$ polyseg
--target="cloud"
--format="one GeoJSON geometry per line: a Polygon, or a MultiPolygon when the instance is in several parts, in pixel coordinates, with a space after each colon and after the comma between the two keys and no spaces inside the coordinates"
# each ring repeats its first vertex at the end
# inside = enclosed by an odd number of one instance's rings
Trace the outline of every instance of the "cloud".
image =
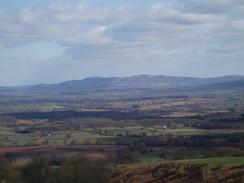
{"type": "MultiPolygon", "coordinates": [[[[98,7],[90,6],[82,2],[77,5],[71,4],[55,4],[51,5],[46,9],[41,9],[31,8],[20,11],[8,12],[2,12],[0,15],[1,22],[0,31],[0,41],[2,46],[14,46],[20,44],[25,44],[29,42],[42,41],[56,41],[64,46],[83,44],[98,44],[121,43],[123,48],[123,43],[127,41],[131,44],[131,41],[145,43],[147,40],[149,45],[152,40],[164,41],[164,37],[170,36],[189,37],[189,31],[192,31],[191,37],[195,40],[194,33],[201,34],[213,34],[214,30],[218,28],[222,28],[223,23],[230,26],[232,20],[227,19],[225,14],[222,16],[209,13],[201,13],[188,10],[186,5],[182,3],[166,4],[156,4],[150,7],[144,7],[138,10],[138,7],[128,7],[124,6],[112,7],[98,7]],[[204,31],[199,30],[203,27],[204,31]]],[[[222,1],[217,1],[211,4],[209,0],[202,3],[192,0],[191,6],[198,4],[208,6],[213,5],[213,7],[220,4],[223,6],[229,5],[231,1],[226,0],[222,1]]]]}
{"type": "Polygon", "coordinates": [[[240,31],[244,31],[244,19],[240,19],[242,20],[237,20],[233,22],[233,26],[240,30],[240,31]]]}
{"type": "Polygon", "coordinates": [[[62,41],[61,41],[63,45],[72,46],[78,45],[81,44],[105,44],[109,42],[111,40],[104,35],[106,31],[106,26],[98,26],[89,31],[78,34],[65,37],[62,41]]]}
{"type": "Polygon", "coordinates": [[[241,16],[243,15],[244,3],[242,0],[213,0],[215,1],[209,0],[205,0],[200,2],[199,0],[186,0],[188,1],[184,1],[184,6],[187,11],[191,11],[201,13],[223,14],[224,14],[228,16],[230,15],[227,13],[241,14],[241,16]]]}
{"type": "MultiPolygon", "coordinates": [[[[244,55],[243,51],[244,45],[244,2],[241,0],[207,0],[203,1],[195,0],[187,0],[189,1],[178,0],[171,3],[158,3],[150,5],[141,6],[137,5],[110,5],[98,6],[82,2],[75,4],[62,3],[50,4],[47,8],[36,7],[10,11],[0,11],[0,48],[12,50],[15,47],[21,47],[42,42],[46,43],[50,42],[60,45],[64,51],[58,59],[48,60],[61,67],[66,66],[62,60],[68,60],[70,64],[78,62],[83,63],[88,63],[109,62],[111,65],[116,62],[123,62],[127,63],[131,62],[152,63],[158,61],[165,63],[170,62],[186,63],[199,62],[204,63],[207,59],[211,59],[215,62],[224,62],[227,58],[233,61],[238,61],[242,59],[244,55]]],[[[4,61],[0,50],[0,63],[4,61]]],[[[16,62],[23,62],[16,58],[16,62]]],[[[7,64],[6,60],[3,64],[7,64]]]]}

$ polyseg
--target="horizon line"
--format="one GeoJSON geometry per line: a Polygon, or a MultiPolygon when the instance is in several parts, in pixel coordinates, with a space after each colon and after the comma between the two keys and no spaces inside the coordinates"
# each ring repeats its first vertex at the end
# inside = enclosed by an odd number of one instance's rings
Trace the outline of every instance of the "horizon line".
{"type": "Polygon", "coordinates": [[[57,82],[49,83],[38,83],[34,84],[12,85],[0,85],[0,87],[10,88],[13,87],[26,87],[31,86],[46,85],[50,85],[61,84],[65,82],[74,81],[81,81],[86,79],[97,78],[109,79],[110,78],[119,78],[117,79],[129,78],[143,76],[154,77],[161,76],[168,77],[183,78],[187,78],[204,79],[211,79],[225,77],[244,77],[244,75],[240,74],[229,74],[225,75],[211,76],[208,77],[194,76],[172,75],[156,74],[134,74],[136,75],[120,76],[99,76],[93,75],[95,76],[89,76],[79,79],[69,79],[57,82]]]}

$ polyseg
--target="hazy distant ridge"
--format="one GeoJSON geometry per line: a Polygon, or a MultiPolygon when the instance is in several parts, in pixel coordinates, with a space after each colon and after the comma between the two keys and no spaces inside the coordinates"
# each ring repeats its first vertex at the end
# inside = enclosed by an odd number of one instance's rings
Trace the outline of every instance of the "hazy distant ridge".
{"type": "Polygon", "coordinates": [[[121,78],[117,77],[110,77],[106,78],[100,77],[92,77],[80,80],[76,80],[66,81],[61,83],[55,84],[44,84],[29,86],[17,87],[13,87],[19,91],[38,92],[81,92],[88,91],[111,90],[118,90],[141,89],[202,89],[224,89],[229,87],[232,88],[244,88],[244,76],[227,76],[211,78],[204,78],[184,77],[180,77],[159,75],[155,76],[149,75],[135,75],[137,76],[125,77],[121,78]]]}

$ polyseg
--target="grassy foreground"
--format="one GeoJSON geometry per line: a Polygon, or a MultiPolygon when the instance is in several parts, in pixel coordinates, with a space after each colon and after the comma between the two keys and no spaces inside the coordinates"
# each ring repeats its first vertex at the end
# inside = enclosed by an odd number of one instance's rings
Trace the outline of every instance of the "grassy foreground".
{"type": "Polygon", "coordinates": [[[181,163],[185,163],[200,164],[207,164],[211,166],[216,166],[220,165],[225,166],[235,166],[244,165],[244,157],[215,157],[211,158],[206,158],[196,159],[180,160],[175,162],[181,163]]]}
{"type": "Polygon", "coordinates": [[[239,157],[213,157],[207,158],[191,159],[177,160],[167,161],[159,157],[159,153],[155,152],[151,152],[153,153],[146,153],[141,159],[139,164],[145,164],[164,163],[171,163],[169,162],[176,163],[181,163],[200,164],[207,164],[211,166],[220,166],[218,165],[227,166],[235,166],[244,165],[244,158],[243,156],[239,157]]]}

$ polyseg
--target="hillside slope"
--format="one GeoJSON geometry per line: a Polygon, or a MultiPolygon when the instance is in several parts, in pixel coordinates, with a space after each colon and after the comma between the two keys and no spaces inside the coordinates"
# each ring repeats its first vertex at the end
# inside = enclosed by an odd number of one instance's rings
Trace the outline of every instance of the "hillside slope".
{"type": "Polygon", "coordinates": [[[184,164],[186,165],[180,164],[156,164],[154,165],[149,165],[125,166],[117,167],[114,172],[112,178],[112,183],[197,183],[195,182],[202,183],[240,183],[244,181],[244,166],[234,167],[230,167],[220,168],[222,167],[211,168],[206,165],[196,165],[184,164]]]}

